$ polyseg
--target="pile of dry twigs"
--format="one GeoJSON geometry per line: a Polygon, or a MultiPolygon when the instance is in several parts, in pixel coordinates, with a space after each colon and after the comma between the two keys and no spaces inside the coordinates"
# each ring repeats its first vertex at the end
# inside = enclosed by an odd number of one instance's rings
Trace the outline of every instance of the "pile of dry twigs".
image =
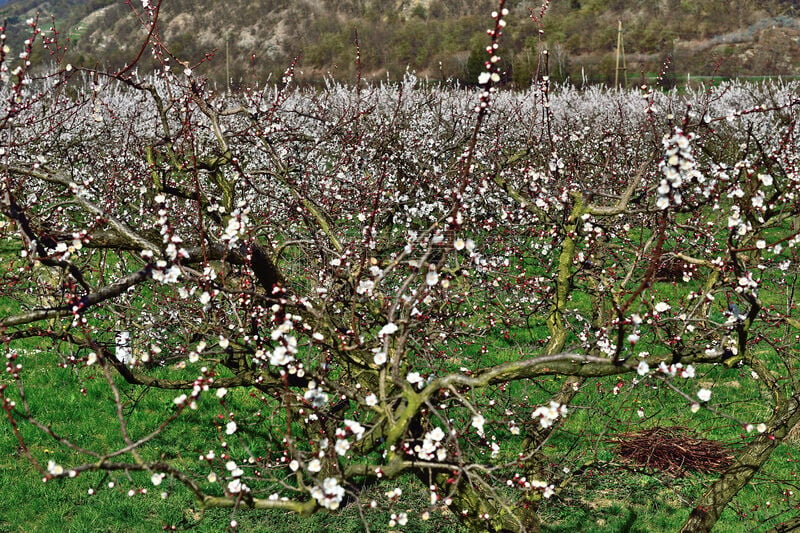
{"type": "Polygon", "coordinates": [[[659,470],[680,477],[691,471],[706,473],[723,471],[735,461],[727,447],[716,441],[696,437],[685,427],[657,427],[636,432],[621,434],[608,442],[617,444],[617,454],[625,461],[635,465],[659,470]]]}

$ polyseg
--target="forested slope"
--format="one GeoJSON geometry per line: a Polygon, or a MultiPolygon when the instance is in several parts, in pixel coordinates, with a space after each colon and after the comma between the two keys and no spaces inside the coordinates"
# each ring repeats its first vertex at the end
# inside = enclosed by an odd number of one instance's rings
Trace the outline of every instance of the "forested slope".
{"type": "MultiPolygon", "coordinates": [[[[398,79],[408,68],[433,79],[450,78],[473,83],[481,69],[485,32],[494,3],[489,0],[399,0],[391,2],[372,0],[232,0],[224,2],[204,0],[163,0],[158,35],[175,58],[186,61],[218,82],[228,79],[240,85],[280,74],[295,57],[300,57],[298,78],[316,81],[329,74],[342,79],[354,79],[356,71],[356,38],[360,46],[360,70],[365,77],[398,79]]],[[[564,0],[551,2],[539,28],[540,2],[525,1],[507,2],[512,12],[505,34],[504,62],[508,80],[520,86],[528,83],[538,61],[538,51],[546,46],[550,51],[550,75],[557,80],[607,82],[613,79],[618,21],[623,22],[629,79],[658,72],[668,56],[672,75],[796,75],[800,70],[800,11],[796,1],[762,0],[734,3],[721,0],[564,0]]],[[[17,0],[0,9],[8,17],[11,37],[17,36],[26,19],[40,12],[42,17],[54,15],[63,37],[72,37],[70,60],[79,64],[122,65],[129,61],[145,36],[135,13],[142,5],[104,0],[17,0]]]]}

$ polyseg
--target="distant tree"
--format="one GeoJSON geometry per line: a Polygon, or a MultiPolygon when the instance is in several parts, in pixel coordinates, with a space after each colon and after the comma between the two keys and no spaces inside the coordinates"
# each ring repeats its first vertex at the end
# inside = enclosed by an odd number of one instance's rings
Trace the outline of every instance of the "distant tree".
{"type": "Polygon", "coordinates": [[[485,64],[487,60],[487,55],[483,44],[477,42],[470,48],[470,53],[467,59],[463,76],[463,82],[468,85],[477,85],[479,75],[486,71],[485,64]]]}

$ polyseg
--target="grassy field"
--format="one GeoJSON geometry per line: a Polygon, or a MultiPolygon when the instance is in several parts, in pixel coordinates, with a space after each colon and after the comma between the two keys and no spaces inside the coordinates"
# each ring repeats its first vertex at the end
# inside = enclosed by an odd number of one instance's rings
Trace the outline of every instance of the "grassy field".
{"type": "MultiPolygon", "coordinates": [[[[604,438],[645,425],[627,407],[613,405],[616,398],[610,391],[616,380],[606,379],[588,383],[575,405],[555,446],[575,445],[575,458],[586,463],[594,462],[570,481],[561,493],[543,509],[547,532],[585,531],[676,531],[688,514],[691,497],[699,494],[710,477],[695,475],[679,478],[662,475],[629,474],[620,464],[611,444],[603,444],[604,438]],[[591,406],[603,403],[605,412],[617,412],[615,421],[599,415],[591,406]],[[577,442],[568,443],[571,434],[577,442]]],[[[221,531],[227,526],[233,513],[219,508],[203,512],[182,485],[174,484],[128,494],[132,487],[148,486],[147,480],[86,473],[78,479],[42,483],[40,476],[22,455],[7,423],[0,432],[0,482],[5,496],[0,500],[0,531],[155,531],[166,527],[202,531],[221,531]]],[[[68,429],[83,442],[119,444],[112,411],[99,419],[98,410],[87,406],[102,400],[108,389],[89,373],[55,367],[52,353],[32,351],[25,358],[29,374],[37,377],[27,384],[30,402],[39,406],[36,413],[52,422],[55,429],[68,429]],[[87,395],[74,394],[67,384],[77,378],[84,380],[87,395]]],[[[733,509],[727,510],[715,531],[752,531],[758,525],[788,518],[797,500],[783,491],[797,479],[800,448],[789,442],[780,447],[758,481],[741,492],[733,509]]],[[[241,510],[234,515],[242,531],[304,532],[323,531],[362,531],[359,509],[352,505],[336,516],[323,512],[306,519],[284,513],[241,510]]],[[[734,443],[742,432],[719,423],[711,414],[689,416],[685,405],[663,392],[641,389],[635,403],[657,416],[661,423],[700,425],[709,428],[716,439],[734,443]]],[[[214,436],[203,434],[211,425],[205,421],[187,417],[148,449],[149,453],[175,457],[194,449],[199,454],[214,436]]],[[[404,501],[410,509],[407,531],[460,531],[453,517],[443,513],[424,523],[418,516],[427,505],[424,487],[412,479],[402,479],[399,484],[410,498],[404,501]]],[[[137,400],[131,431],[156,423],[172,396],[152,389],[137,400]]],[[[700,379],[718,383],[714,390],[720,402],[735,405],[743,395],[737,379],[738,370],[719,370],[700,379]]],[[[32,454],[42,460],[68,461],[55,448],[51,440],[30,429],[24,431],[32,454]]],[[[363,510],[374,531],[388,531],[388,510],[363,510]]],[[[759,407],[745,402],[740,409],[753,412],[759,407]]]]}
{"type": "MultiPolygon", "coordinates": [[[[4,423],[0,432],[0,485],[5,493],[0,500],[0,532],[99,531],[118,532],[147,532],[170,528],[208,532],[225,530],[233,516],[232,511],[221,509],[201,510],[183,485],[166,483],[154,488],[145,476],[121,476],[87,473],[74,480],[56,480],[46,483],[23,455],[8,424],[4,423]],[[144,493],[137,487],[147,487],[151,488],[144,493]]],[[[29,377],[26,390],[31,405],[37,405],[36,415],[49,421],[57,433],[61,429],[77,436],[76,443],[111,448],[121,443],[116,419],[111,409],[99,417],[96,404],[105,400],[108,389],[96,373],[59,368],[54,354],[46,350],[33,349],[23,356],[29,377]],[[66,385],[80,378],[86,389],[84,396],[66,385]]],[[[278,532],[363,531],[363,523],[355,506],[350,506],[339,514],[319,513],[306,519],[282,512],[239,510],[234,514],[240,530],[278,532]]],[[[153,443],[145,452],[158,456],[179,457],[183,454],[204,452],[214,440],[212,423],[189,415],[153,443]]],[[[130,431],[139,433],[160,420],[162,411],[170,408],[173,393],[150,390],[141,395],[131,389],[132,413],[130,431]]],[[[44,463],[51,459],[68,465],[69,457],[57,451],[52,440],[26,425],[22,430],[32,454],[44,463]]],[[[459,531],[456,521],[448,514],[434,515],[425,523],[409,512],[408,531],[459,531]]],[[[411,480],[402,480],[400,485],[411,501],[424,508],[427,495],[420,484],[411,480]]],[[[375,531],[386,531],[390,513],[380,509],[366,511],[375,531]]],[[[248,401],[243,392],[241,401],[248,401]]]]}
{"type": "MultiPolygon", "coordinates": [[[[548,444],[549,449],[558,449],[564,464],[552,465],[554,469],[569,468],[575,472],[555,498],[545,503],[542,512],[546,532],[599,531],[641,532],[677,530],[688,514],[693,500],[714,477],[692,474],[681,478],[655,472],[633,472],[616,457],[610,438],[620,433],[660,425],[686,426],[701,429],[704,434],[734,447],[746,437],[744,430],[704,410],[691,415],[687,402],[668,389],[624,382],[620,394],[613,393],[616,377],[586,381],[560,431],[548,444]],[[643,409],[643,418],[633,406],[643,409]]],[[[390,531],[388,509],[358,509],[353,503],[338,514],[319,513],[307,519],[281,512],[201,510],[187,490],[177,483],[153,487],[146,477],[87,473],[74,480],[57,480],[46,483],[23,455],[7,422],[0,431],[0,485],[5,493],[0,501],[0,531],[144,531],[167,529],[210,531],[225,530],[233,516],[242,531],[298,532],[363,530],[362,513],[373,531],[390,531]],[[138,487],[149,487],[145,494],[138,487]]],[[[75,443],[112,450],[122,442],[107,387],[98,368],[59,367],[59,347],[28,344],[20,349],[26,380],[26,393],[36,416],[50,423],[54,431],[76,436],[75,443]]],[[[715,531],[754,531],[790,517],[799,501],[787,492],[797,481],[800,447],[788,441],[777,450],[767,468],[739,496],[723,516],[715,531]]],[[[198,410],[181,417],[175,425],[143,450],[146,458],[165,457],[192,464],[186,454],[202,453],[215,438],[213,421],[201,419],[198,410]]],[[[713,387],[716,405],[735,417],[757,420],[766,413],[751,390],[741,387],[742,370],[714,367],[696,379],[713,387]]],[[[142,434],[152,429],[171,407],[172,391],[138,390],[119,382],[120,390],[126,395],[131,433],[142,434]]],[[[403,488],[409,519],[406,531],[461,531],[452,514],[440,513],[423,522],[419,517],[427,505],[425,487],[411,478],[402,478],[397,485],[403,488]]],[[[31,453],[44,465],[49,459],[67,465],[75,458],[61,452],[50,438],[28,425],[20,426],[31,453]]],[[[488,364],[510,359],[519,348],[497,337],[488,354],[480,356],[477,346],[465,348],[460,358],[483,357],[488,364]]],[[[554,379],[514,384],[513,394],[549,397],[548,391],[558,387],[554,379]]],[[[509,435],[500,453],[513,454],[519,450],[520,440],[509,435]]],[[[236,406],[252,402],[246,391],[236,391],[229,400],[236,406]]],[[[533,344],[542,333],[535,324],[532,330],[515,336],[529,335],[533,344]]],[[[12,384],[7,375],[1,382],[12,384]]]]}
{"type": "MultiPolygon", "coordinates": [[[[747,438],[743,429],[704,410],[692,415],[687,402],[668,388],[632,383],[627,375],[617,394],[618,377],[587,380],[573,403],[560,431],[548,443],[545,452],[557,450],[563,464],[550,465],[555,470],[569,469],[573,472],[553,499],[545,502],[541,511],[545,532],[606,531],[630,532],[677,531],[687,516],[693,500],[714,477],[696,474],[679,477],[657,472],[632,471],[615,453],[614,435],[654,426],[686,426],[733,447],[747,438]]],[[[155,488],[144,475],[86,473],[76,479],[45,482],[24,455],[8,423],[0,424],[0,531],[5,532],[118,532],[167,530],[222,531],[235,519],[240,531],[301,532],[332,531],[341,532],[362,531],[365,519],[372,531],[391,531],[388,508],[362,509],[351,503],[340,514],[318,513],[308,518],[282,512],[212,509],[203,511],[186,488],[170,480],[155,488]]],[[[50,424],[54,432],[72,436],[77,445],[112,450],[123,444],[108,387],[98,367],[59,365],[66,355],[58,344],[16,343],[24,369],[26,395],[36,417],[50,424]]],[[[788,492],[797,483],[800,446],[788,441],[776,451],[767,467],[742,491],[714,529],[723,532],[755,531],[789,518],[800,506],[796,497],[788,492]]],[[[218,443],[214,421],[199,416],[214,409],[189,411],[141,452],[145,459],[167,458],[188,468],[198,465],[193,456],[218,443]]],[[[746,370],[714,366],[696,380],[714,389],[714,405],[741,419],[760,420],[766,413],[757,393],[741,386],[746,370]]],[[[470,359],[489,366],[519,357],[525,350],[535,350],[547,335],[543,321],[533,318],[526,329],[516,329],[508,340],[498,336],[490,339],[488,351],[474,345],[455,351],[449,362],[455,367],[470,359]]],[[[171,408],[175,392],[137,389],[118,379],[118,387],[125,396],[130,433],[140,435],[151,431],[171,408]]],[[[452,513],[438,512],[425,522],[419,517],[428,505],[426,487],[413,478],[401,478],[397,484],[405,494],[402,509],[408,511],[409,521],[404,531],[462,531],[452,513]]],[[[44,466],[50,459],[67,466],[81,456],[67,454],[42,432],[26,424],[19,425],[30,452],[44,466]]],[[[507,392],[513,396],[530,396],[533,404],[551,397],[561,381],[548,378],[511,384],[507,392]]],[[[258,408],[246,390],[236,390],[227,399],[232,406],[258,408]]],[[[521,451],[521,438],[509,434],[500,451],[510,457],[521,451]]],[[[663,283],[659,291],[675,299],[693,286],[663,283]]],[[[17,310],[13,302],[3,300],[3,314],[17,310]]],[[[575,306],[590,306],[589,300],[576,295],[575,306]]],[[[5,373],[0,380],[13,389],[13,380],[5,373]]],[[[655,353],[659,346],[648,346],[655,353]]]]}

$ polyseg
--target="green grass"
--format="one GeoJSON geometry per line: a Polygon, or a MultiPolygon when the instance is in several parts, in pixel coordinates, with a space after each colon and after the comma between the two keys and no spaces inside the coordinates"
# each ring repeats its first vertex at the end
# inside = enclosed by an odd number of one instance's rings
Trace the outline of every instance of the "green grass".
{"type": "MultiPolygon", "coordinates": [[[[573,478],[561,493],[543,505],[542,513],[547,531],[676,531],[690,510],[684,502],[700,494],[710,478],[692,475],[678,480],[662,475],[632,474],[604,463],[618,463],[611,444],[603,442],[608,435],[654,423],[708,428],[710,437],[734,443],[742,433],[739,428],[720,423],[705,410],[691,416],[685,401],[665,389],[652,390],[641,384],[625,395],[614,396],[611,391],[616,379],[599,379],[588,382],[574,402],[563,428],[548,445],[545,453],[570,445],[573,438],[579,441],[573,453],[565,455],[563,465],[574,468],[593,460],[598,465],[573,478]],[[642,406],[648,415],[658,414],[656,421],[641,422],[630,406],[642,406]]],[[[177,484],[151,487],[145,478],[133,476],[133,484],[120,475],[85,474],[76,479],[44,483],[21,453],[7,423],[0,425],[0,484],[5,489],[0,503],[0,531],[154,531],[168,525],[200,531],[222,531],[231,519],[231,511],[211,510],[202,513],[188,492],[177,484]],[[132,486],[151,488],[147,494],[126,495],[132,486]],[[111,478],[118,483],[113,489],[106,487],[111,478]],[[170,493],[165,500],[160,495],[162,488],[170,493]],[[93,496],[86,493],[91,487],[97,491],[93,496]]],[[[45,350],[22,357],[26,373],[26,388],[37,415],[53,424],[53,428],[77,436],[76,443],[111,449],[122,442],[107,397],[109,390],[95,369],[60,368],[54,365],[56,355],[45,350]],[[77,379],[87,388],[86,395],[80,394],[74,384],[77,379]]],[[[773,518],[798,502],[780,494],[787,486],[767,479],[796,479],[800,449],[787,443],[777,450],[761,483],[745,489],[737,499],[735,509],[727,510],[718,526],[718,531],[740,531],[773,518]],[[770,510],[764,507],[766,501],[773,502],[770,510]]],[[[337,515],[322,513],[306,519],[284,513],[241,510],[235,514],[242,531],[361,531],[363,526],[357,508],[353,504],[337,515]]],[[[180,462],[182,454],[191,456],[215,443],[214,426],[192,411],[144,451],[145,457],[164,456],[180,462]]],[[[745,418],[763,413],[763,407],[753,401],[753,392],[729,384],[742,381],[741,370],[718,367],[692,381],[679,382],[688,392],[700,382],[714,382],[714,403],[729,406],[728,412],[745,418]]],[[[442,514],[425,523],[417,517],[426,504],[424,487],[409,478],[397,482],[412,499],[402,499],[402,510],[412,510],[407,531],[458,531],[458,527],[452,516],[442,514]]],[[[151,390],[139,399],[130,419],[130,430],[138,435],[151,429],[168,407],[175,393],[151,390]]],[[[46,464],[46,460],[67,461],[68,457],[57,451],[51,440],[29,427],[21,426],[32,453],[46,464]]],[[[367,511],[373,531],[388,531],[388,509],[367,511]]],[[[519,383],[512,392],[547,397],[530,384],[519,383]]],[[[558,383],[550,378],[537,384],[546,389],[554,389],[558,383]]],[[[507,358],[503,351],[492,351],[496,363],[507,358]]],[[[244,394],[234,400],[243,405],[254,400],[244,394]]],[[[504,445],[511,451],[520,444],[511,440],[504,445]]],[[[463,356],[476,356],[468,349],[463,356]]]]}
{"type": "MultiPolygon", "coordinates": [[[[685,502],[702,492],[704,484],[713,478],[694,475],[675,479],[659,474],[638,476],[604,463],[618,463],[611,446],[602,439],[623,430],[650,426],[622,404],[640,404],[649,414],[659,409],[658,423],[709,427],[712,438],[734,442],[742,431],[716,422],[714,416],[704,411],[691,416],[686,405],[671,392],[640,387],[635,398],[612,395],[613,380],[606,379],[589,382],[576,400],[563,429],[549,444],[546,452],[569,445],[569,434],[582,442],[573,454],[565,455],[566,466],[594,461],[598,464],[572,479],[562,492],[542,506],[545,531],[675,531],[690,512],[685,502]],[[591,406],[603,405],[603,413],[591,406]]],[[[133,484],[121,475],[84,474],[76,479],[44,482],[20,452],[7,423],[0,430],[0,482],[5,494],[0,501],[0,531],[154,531],[168,525],[200,531],[223,531],[232,517],[230,510],[200,511],[189,493],[176,483],[153,487],[141,476],[133,476],[133,484]],[[150,488],[147,494],[126,495],[133,486],[150,488]],[[111,478],[118,484],[113,488],[106,487],[111,478]],[[170,493],[165,500],[161,496],[162,489],[170,493]]],[[[73,394],[74,387],[65,386],[77,376],[73,370],[54,367],[50,355],[45,353],[25,358],[31,405],[37,405],[37,415],[78,437],[77,442],[110,449],[121,441],[110,409],[96,409],[104,403],[104,384],[97,380],[84,379],[87,395],[73,394]]],[[[734,508],[726,511],[715,531],[747,531],[759,524],[773,521],[780,510],[787,512],[798,502],[781,494],[787,485],[768,481],[772,479],[795,480],[800,453],[796,445],[784,444],[778,449],[758,483],[741,491],[734,508]]],[[[336,515],[321,513],[306,519],[280,512],[240,510],[234,515],[242,531],[361,531],[363,527],[355,504],[336,515]]],[[[205,449],[215,438],[207,422],[191,414],[146,450],[145,454],[178,458],[205,449]]],[[[418,519],[427,502],[425,487],[405,477],[397,482],[406,494],[397,510],[411,510],[407,531],[458,531],[458,526],[451,515],[439,514],[426,523],[418,519]]],[[[740,370],[716,368],[698,381],[715,381],[715,402],[737,406],[740,416],[764,409],[754,403],[733,404],[753,395],[740,387],[724,385],[738,381],[740,370]]],[[[130,429],[139,434],[156,422],[173,394],[150,390],[139,402],[130,429]]],[[[37,431],[22,426],[31,451],[40,461],[68,459],[37,431]]],[[[373,531],[388,531],[388,509],[366,510],[373,531]]]]}
{"type": "MultiPolygon", "coordinates": [[[[153,487],[147,475],[86,473],[75,479],[42,481],[41,476],[24,456],[8,424],[4,421],[0,426],[0,486],[4,489],[0,502],[0,532],[22,532],[157,531],[166,526],[212,532],[225,530],[234,514],[225,509],[201,510],[189,492],[182,485],[166,480],[160,487],[153,487]],[[129,496],[127,491],[147,486],[148,491],[129,496]],[[165,500],[161,492],[169,493],[165,500]]],[[[121,445],[121,438],[107,387],[96,369],[58,368],[55,353],[29,351],[19,359],[25,366],[26,393],[36,416],[51,424],[55,431],[73,436],[76,444],[102,450],[111,450],[121,445]],[[87,389],[84,396],[75,385],[76,379],[87,389]]],[[[283,512],[240,509],[235,515],[240,531],[301,532],[334,531],[355,532],[364,530],[356,505],[350,505],[338,514],[321,513],[305,518],[283,512]]],[[[144,459],[168,458],[174,463],[191,468],[197,454],[218,444],[213,424],[197,413],[191,410],[142,452],[144,459]]],[[[429,521],[422,521],[413,509],[425,509],[428,490],[412,478],[400,478],[396,483],[406,496],[396,509],[363,509],[373,531],[388,531],[389,513],[410,510],[408,531],[461,531],[451,514],[434,513],[429,521]]],[[[162,418],[176,392],[150,390],[138,399],[128,420],[131,434],[140,435],[150,431],[162,418]]],[[[73,465],[76,457],[62,452],[48,437],[25,423],[20,428],[31,453],[44,465],[50,460],[73,465]]],[[[244,392],[232,392],[231,402],[241,407],[255,401],[244,392]]],[[[376,487],[374,497],[379,500],[380,489],[376,487]]],[[[4,375],[1,383],[10,383],[4,375]]]]}

